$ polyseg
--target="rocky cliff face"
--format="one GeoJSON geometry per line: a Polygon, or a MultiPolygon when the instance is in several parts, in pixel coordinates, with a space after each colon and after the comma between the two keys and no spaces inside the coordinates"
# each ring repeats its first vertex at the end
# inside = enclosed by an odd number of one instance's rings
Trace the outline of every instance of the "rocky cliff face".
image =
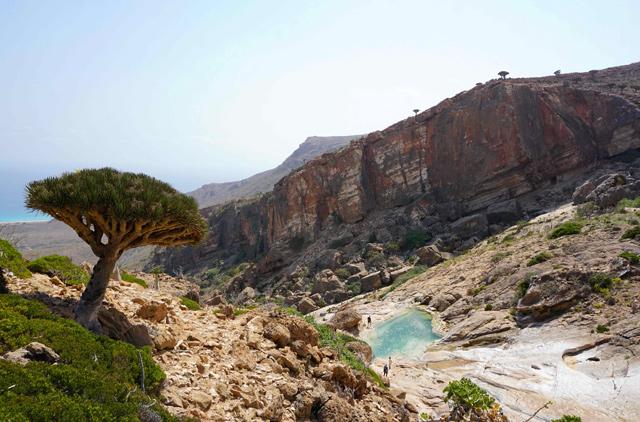
{"type": "Polygon", "coordinates": [[[359,138],[363,135],[354,135],[352,136],[339,136],[323,137],[315,136],[309,137],[283,162],[275,168],[262,172],[240,181],[223,183],[213,183],[205,185],[196,190],[188,193],[196,199],[201,207],[206,207],[253,196],[257,194],[271,191],[275,183],[283,177],[312,159],[324,153],[336,150],[346,145],[351,141],[359,138]]]}
{"type": "Polygon", "coordinates": [[[253,201],[238,202],[202,211],[210,222],[211,232],[205,245],[197,248],[185,248],[159,258],[172,267],[196,268],[219,256],[255,259],[263,256],[262,267],[266,273],[283,267],[306,246],[345,226],[369,230],[373,221],[386,230],[402,230],[405,225],[418,225],[434,234],[453,233],[453,242],[488,235],[491,224],[540,212],[548,198],[542,192],[558,185],[575,183],[576,178],[607,160],[640,147],[640,108],[635,84],[640,86],[640,63],[593,73],[568,75],[564,78],[515,79],[481,84],[382,131],[372,133],[342,149],[311,161],[278,182],[271,193],[253,201]]]}

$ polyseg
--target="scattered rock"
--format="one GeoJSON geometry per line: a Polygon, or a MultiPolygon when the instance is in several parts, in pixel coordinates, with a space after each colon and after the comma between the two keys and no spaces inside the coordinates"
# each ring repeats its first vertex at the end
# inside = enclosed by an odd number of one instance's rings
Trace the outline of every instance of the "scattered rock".
{"type": "Polygon", "coordinates": [[[248,286],[247,285],[240,293],[237,297],[235,302],[237,303],[235,304],[243,304],[255,298],[256,296],[256,292],[252,287],[248,286]]]}
{"type": "Polygon", "coordinates": [[[270,322],[265,325],[263,333],[264,337],[268,339],[273,341],[278,347],[284,347],[289,344],[290,340],[290,334],[288,329],[283,325],[276,322],[270,322]]]}
{"type": "Polygon", "coordinates": [[[419,263],[423,265],[433,266],[447,259],[443,255],[435,245],[430,245],[419,248],[415,252],[419,259],[419,263]]]}
{"type": "Polygon", "coordinates": [[[436,295],[428,304],[441,313],[443,311],[454,303],[462,296],[451,293],[447,292],[443,292],[436,295]]]}
{"type": "Polygon", "coordinates": [[[60,360],[60,356],[51,348],[39,342],[32,342],[21,348],[17,349],[13,351],[5,353],[1,358],[5,360],[23,365],[33,361],[44,362],[52,364],[56,363],[60,360]]]}
{"type": "Polygon", "coordinates": [[[142,318],[155,322],[159,322],[163,321],[166,317],[168,313],[169,309],[165,303],[159,302],[150,302],[144,304],[140,307],[136,313],[136,315],[142,318]]]}
{"type": "Polygon", "coordinates": [[[189,400],[198,406],[201,410],[206,411],[211,407],[212,401],[212,397],[208,394],[198,390],[193,390],[189,395],[189,400]]]}
{"type": "Polygon", "coordinates": [[[171,350],[177,345],[177,340],[173,334],[168,331],[164,330],[159,333],[158,335],[153,338],[154,345],[157,350],[171,350]]]}
{"type": "Polygon", "coordinates": [[[313,300],[308,297],[304,297],[304,298],[300,300],[296,306],[298,310],[299,311],[304,314],[307,314],[314,311],[318,308],[316,304],[313,300]]]}
{"type": "Polygon", "coordinates": [[[205,301],[205,305],[212,306],[220,305],[222,304],[226,304],[227,302],[225,298],[221,294],[217,293],[216,293],[205,301]]]}
{"type": "Polygon", "coordinates": [[[382,285],[381,271],[377,271],[369,274],[360,279],[361,287],[361,292],[370,292],[374,290],[379,289],[382,285]]]}

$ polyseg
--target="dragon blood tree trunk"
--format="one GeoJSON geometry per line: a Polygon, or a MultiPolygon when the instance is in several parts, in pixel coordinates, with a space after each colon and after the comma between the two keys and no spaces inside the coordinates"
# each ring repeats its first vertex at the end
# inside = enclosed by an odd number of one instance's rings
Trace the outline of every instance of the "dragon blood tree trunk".
{"type": "Polygon", "coordinates": [[[109,281],[117,261],[119,257],[113,256],[101,257],[94,267],[91,278],[85,289],[75,310],[76,321],[86,328],[96,332],[100,332],[101,328],[97,318],[98,312],[104,298],[109,281]]]}

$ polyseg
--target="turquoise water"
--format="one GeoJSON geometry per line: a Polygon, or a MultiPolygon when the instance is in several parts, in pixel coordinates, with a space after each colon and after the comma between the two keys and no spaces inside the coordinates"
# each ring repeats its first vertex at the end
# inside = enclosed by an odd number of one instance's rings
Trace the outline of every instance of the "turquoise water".
{"type": "Polygon", "coordinates": [[[374,329],[373,333],[366,338],[372,349],[375,357],[399,356],[416,359],[421,357],[427,345],[441,338],[433,332],[431,317],[428,313],[416,309],[412,309],[394,318],[383,323],[374,329]]]}

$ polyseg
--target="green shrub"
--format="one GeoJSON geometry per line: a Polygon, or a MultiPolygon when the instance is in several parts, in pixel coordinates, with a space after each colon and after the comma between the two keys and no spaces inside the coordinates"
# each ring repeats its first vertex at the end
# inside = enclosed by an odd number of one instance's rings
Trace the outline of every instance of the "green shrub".
{"type": "Polygon", "coordinates": [[[396,253],[400,251],[401,249],[400,244],[396,242],[388,242],[385,246],[385,250],[388,252],[392,253],[396,253]]]}
{"type": "Polygon", "coordinates": [[[621,238],[621,240],[630,239],[637,239],[640,235],[640,226],[635,226],[631,228],[626,230],[623,234],[621,238]]]}
{"type": "Polygon", "coordinates": [[[551,420],[551,422],[582,422],[582,421],[581,417],[573,415],[564,415],[560,418],[551,420]]]}
{"type": "Polygon", "coordinates": [[[609,295],[609,290],[613,284],[613,279],[606,274],[602,273],[594,273],[589,277],[588,282],[593,292],[607,296],[609,295]]]}
{"type": "Polygon", "coordinates": [[[425,245],[429,241],[432,239],[432,235],[429,233],[421,229],[414,229],[408,231],[403,239],[399,245],[401,249],[406,251],[415,249],[425,245]]]}
{"type": "MultiPolygon", "coordinates": [[[[35,362],[23,366],[0,359],[0,420],[33,421],[65,420],[123,420],[136,421],[140,406],[155,401],[140,390],[141,370],[138,353],[142,356],[147,391],[156,391],[166,376],[154,361],[148,348],[138,349],[131,345],[93,334],[74,322],[51,314],[43,304],[14,295],[0,295],[0,354],[22,347],[35,340],[50,347],[61,356],[58,365],[35,362]]],[[[151,408],[160,414],[164,420],[175,420],[161,407],[155,405],[151,408]]]]}
{"type": "Polygon", "coordinates": [[[571,235],[575,235],[580,233],[582,228],[582,223],[575,221],[567,221],[557,226],[553,229],[549,235],[549,239],[554,239],[565,236],[571,235]]]}
{"type": "Polygon", "coordinates": [[[69,257],[57,255],[50,255],[41,257],[29,263],[28,268],[31,272],[45,274],[52,276],[56,276],[67,285],[85,284],[89,282],[89,275],[81,268],[73,263],[69,257]]]}
{"type": "Polygon", "coordinates": [[[196,302],[186,297],[180,297],[181,304],[188,308],[188,309],[193,311],[197,311],[202,309],[200,305],[196,302]]]}
{"type": "Polygon", "coordinates": [[[640,197],[637,197],[633,199],[625,198],[621,200],[620,200],[616,206],[616,211],[620,212],[624,210],[626,208],[640,208],[640,197]]]}
{"type": "Polygon", "coordinates": [[[497,263],[501,261],[510,255],[512,254],[509,252],[498,252],[491,257],[491,262],[493,263],[497,263]]]}
{"type": "Polygon", "coordinates": [[[484,308],[485,311],[489,311],[493,310],[493,308],[492,304],[486,304],[484,308]]]}
{"type": "Polygon", "coordinates": [[[123,271],[121,275],[122,280],[126,282],[131,283],[137,284],[145,288],[148,288],[146,281],[135,276],[124,271],[123,271]]]}
{"type": "Polygon", "coordinates": [[[604,333],[609,331],[609,329],[606,325],[598,324],[596,327],[596,332],[599,333],[604,333]]]}
{"type": "MultiPolygon", "coordinates": [[[[348,291],[355,295],[359,295],[361,291],[361,283],[358,281],[354,282],[352,282],[345,285],[348,291]]],[[[318,303],[319,306],[324,306],[322,305],[318,303]]]]}
{"type": "Polygon", "coordinates": [[[471,288],[467,290],[467,294],[470,296],[476,296],[480,293],[486,289],[486,285],[482,285],[474,288],[471,288]]]}
{"type": "Polygon", "coordinates": [[[527,266],[532,266],[546,261],[552,258],[551,254],[547,252],[541,252],[532,257],[527,263],[527,266]]]}
{"type": "Polygon", "coordinates": [[[535,273],[528,273],[522,281],[517,285],[516,290],[516,299],[518,300],[522,298],[527,292],[530,286],[532,279],[535,275],[535,273]]]}
{"type": "Polygon", "coordinates": [[[334,271],[335,275],[339,277],[340,279],[344,280],[350,277],[351,274],[350,273],[346,268],[340,268],[334,271]]]}
{"type": "Polygon", "coordinates": [[[23,279],[31,277],[31,273],[27,267],[27,263],[19,252],[6,240],[0,239],[0,269],[4,269],[11,272],[16,276],[23,279]]]}
{"type": "Polygon", "coordinates": [[[632,252],[628,251],[623,251],[619,256],[627,261],[632,264],[636,264],[640,263],[640,256],[632,252]]]}
{"type": "Polygon", "coordinates": [[[451,381],[444,389],[446,403],[452,402],[455,407],[460,407],[466,410],[475,409],[485,411],[490,409],[495,403],[495,399],[492,397],[484,390],[467,378],[463,378],[459,380],[451,381]]]}

